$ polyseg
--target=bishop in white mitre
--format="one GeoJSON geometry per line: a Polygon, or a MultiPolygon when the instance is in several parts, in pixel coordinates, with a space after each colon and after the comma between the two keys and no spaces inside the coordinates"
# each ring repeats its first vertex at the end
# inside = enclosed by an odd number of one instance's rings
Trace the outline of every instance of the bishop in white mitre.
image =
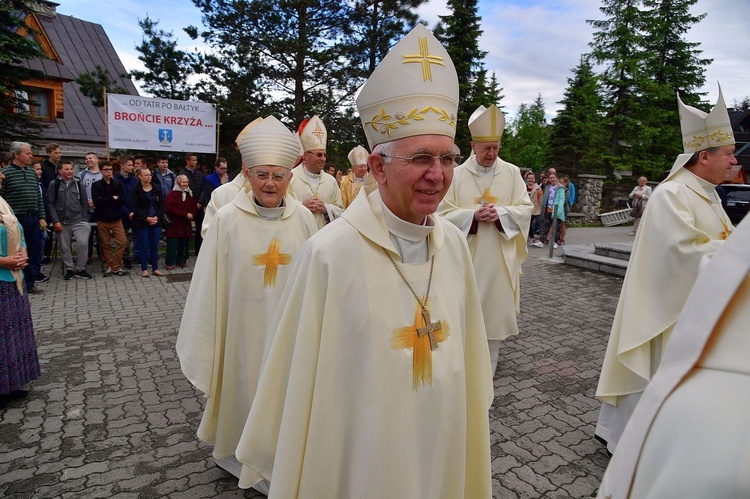
{"type": "Polygon", "coordinates": [[[501,340],[518,334],[517,318],[520,313],[520,288],[521,266],[528,256],[526,242],[533,206],[518,167],[499,158],[500,143],[505,124],[504,114],[494,105],[487,108],[480,106],[468,120],[472,138],[471,146],[473,155],[455,170],[453,183],[440,206],[438,213],[457,226],[467,238],[478,284],[494,374],[497,365],[501,340]]]}
{"type": "Polygon", "coordinates": [[[348,160],[351,166],[350,172],[342,178],[340,189],[344,206],[346,208],[351,204],[365,183],[368,172],[367,166],[369,154],[367,150],[362,146],[358,145],[351,150],[348,155],[348,160]]]}
{"type": "Polygon", "coordinates": [[[609,452],[615,452],[619,438],[643,391],[656,371],[680,313],[702,266],[721,246],[734,229],[714,188],[728,177],[737,161],[734,156],[735,142],[727,110],[720,90],[717,104],[709,114],[686,105],[677,97],[685,153],[678,156],[667,178],[653,191],[642,218],[620,295],[595,397],[603,402],[596,429],[596,437],[607,442],[609,452]]]}
{"type": "Polygon", "coordinates": [[[750,498],[750,432],[747,425],[750,408],[750,335],[748,329],[750,316],[750,218],[746,218],[700,273],[679,318],[659,368],[643,394],[619,442],[617,450],[609,464],[599,491],[599,498],[623,499],[632,498],[750,498]]]}
{"type": "Polygon", "coordinates": [[[186,302],[177,342],[177,351],[183,373],[196,388],[205,394],[206,406],[198,431],[198,438],[214,446],[213,455],[220,467],[239,477],[241,466],[235,457],[235,451],[254,398],[264,356],[272,341],[268,326],[289,275],[291,265],[301,246],[317,229],[312,214],[287,192],[292,167],[299,158],[299,138],[272,115],[255,124],[242,138],[239,145],[246,168],[245,175],[247,182],[230,203],[218,210],[210,226],[196,265],[186,302]]]}
{"type": "Polygon", "coordinates": [[[300,249],[271,328],[274,339],[236,456],[243,465],[241,488],[272,477],[269,498],[375,498],[490,499],[491,483],[488,411],[493,394],[485,332],[469,249],[460,230],[433,214],[451,182],[455,158],[454,139],[459,86],[455,69],[445,49],[424,26],[418,25],[386,55],[359,93],[357,103],[369,145],[374,148],[368,160],[371,172],[364,188],[341,217],[318,232],[300,249]],[[361,270],[356,273],[339,272],[343,260],[361,270]]]}
{"type": "Polygon", "coordinates": [[[293,170],[294,176],[290,184],[290,189],[296,198],[315,215],[316,222],[319,229],[339,217],[344,208],[340,190],[335,178],[323,171],[326,163],[327,130],[321,119],[317,115],[305,120],[299,126],[298,132],[304,151],[302,162],[293,170]]]}

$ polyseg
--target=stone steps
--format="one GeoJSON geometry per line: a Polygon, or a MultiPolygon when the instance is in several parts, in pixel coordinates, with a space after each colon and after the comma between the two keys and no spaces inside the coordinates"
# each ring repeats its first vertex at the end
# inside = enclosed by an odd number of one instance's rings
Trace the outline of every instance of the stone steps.
{"type": "Polygon", "coordinates": [[[626,272],[629,258],[632,247],[632,243],[611,243],[609,244],[601,244],[567,245],[563,247],[563,259],[566,264],[597,271],[620,276],[624,276],[626,272]]]}

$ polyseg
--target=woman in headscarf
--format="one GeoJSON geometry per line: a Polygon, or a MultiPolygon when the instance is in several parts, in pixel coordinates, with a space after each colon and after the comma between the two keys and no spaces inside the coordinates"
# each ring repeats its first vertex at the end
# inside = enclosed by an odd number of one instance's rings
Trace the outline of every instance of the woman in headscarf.
{"type": "MultiPolygon", "coordinates": [[[[179,267],[184,267],[188,257],[188,244],[192,234],[192,222],[197,212],[197,205],[189,186],[189,180],[186,175],[179,175],[176,179],[175,186],[166,198],[166,213],[172,218],[172,225],[166,229],[166,236],[167,246],[165,264],[167,270],[173,270],[175,263],[179,267]]],[[[200,226],[195,228],[200,231],[200,226]]]]}
{"type": "MultiPolygon", "coordinates": [[[[22,228],[6,201],[0,196],[0,407],[4,406],[8,401],[25,398],[28,392],[20,388],[40,376],[40,369],[28,295],[25,289],[22,269],[28,265],[28,257],[22,228]]],[[[0,187],[5,176],[0,171],[0,187]]]]}

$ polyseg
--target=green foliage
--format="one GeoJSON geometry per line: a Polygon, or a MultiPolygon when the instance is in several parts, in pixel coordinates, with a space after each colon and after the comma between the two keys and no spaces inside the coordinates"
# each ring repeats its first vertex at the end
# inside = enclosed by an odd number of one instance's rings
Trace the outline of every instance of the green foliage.
{"type": "Polygon", "coordinates": [[[38,135],[41,129],[40,125],[27,114],[13,112],[13,110],[25,108],[32,104],[24,94],[25,88],[21,82],[28,80],[44,79],[44,74],[27,68],[24,64],[26,59],[47,58],[37,40],[18,35],[18,29],[27,29],[24,21],[29,8],[26,0],[0,1],[0,110],[0,143],[7,145],[14,140],[31,139],[38,135]]]}
{"type": "Polygon", "coordinates": [[[479,105],[487,106],[498,101],[488,102],[489,93],[486,82],[486,73],[482,61],[487,52],[479,50],[479,38],[482,33],[480,26],[481,18],[478,14],[478,0],[447,0],[448,7],[452,14],[440,16],[441,24],[435,32],[436,37],[443,43],[455,66],[459,83],[459,100],[457,128],[455,141],[461,150],[465,151],[469,149],[471,138],[467,123],[470,116],[479,105]]]}
{"type": "Polygon", "coordinates": [[[90,98],[95,107],[104,107],[104,90],[108,93],[125,94],[129,93],[126,89],[116,84],[105,69],[98,64],[94,71],[81,74],[75,80],[79,85],[82,94],[90,98]]]}
{"type": "Polygon", "coordinates": [[[545,106],[540,94],[530,106],[524,103],[520,106],[516,118],[510,121],[503,136],[502,145],[500,156],[505,160],[514,164],[520,168],[528,168],[538,172],[544,167],[546,159],[549,155],[549,141],[550,131],[545,118],[545,106]]]}
{"type": "Polygon", "coordinates": [[[588,58],[582,57],[579,65],[573,69],[573,77],[567,79],[568,85],[560,102],[564,106],[552,121],[549,156],[547,162],[551,166],[557,167],[559,171],[571,174],[586,173],[606,174],[603,155],[606,149],[606,123],[604,119],[604,110],[599,81],[588,58]]]}
{"type": "Polygon", "coordinates": [[[138,58],[144,63],[146,71],[132,71],[132,77],[141,82],[144,90],[156,97],[170,99],[187,100],[193,95],[193,90],[187,79],[194,73],[194,65],[197,61],[197,55],[177,48],[177,40],[173,40],[173,33],[157,29],[159,21],[152,21],[148,16],[142,20],[137,21],[143,32],[143,38],[141,44],[135,48],[140,54],[138,58]]]}

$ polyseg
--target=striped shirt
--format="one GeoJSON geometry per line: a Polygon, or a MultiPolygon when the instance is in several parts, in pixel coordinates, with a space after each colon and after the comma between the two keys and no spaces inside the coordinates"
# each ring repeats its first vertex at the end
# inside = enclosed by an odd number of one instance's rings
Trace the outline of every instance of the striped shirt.
{"type": "Polygon", "coordinates": [[[13,210],[16,216],[31,215],[37,216],[41,219],[45,218],[45,213],[42,195],[39,186],[38,176],[31,166],[21,168],[13,162],[3,169],[3,173],[5,176],[0,189],[0,195],[10,206],[13,210]]]}

